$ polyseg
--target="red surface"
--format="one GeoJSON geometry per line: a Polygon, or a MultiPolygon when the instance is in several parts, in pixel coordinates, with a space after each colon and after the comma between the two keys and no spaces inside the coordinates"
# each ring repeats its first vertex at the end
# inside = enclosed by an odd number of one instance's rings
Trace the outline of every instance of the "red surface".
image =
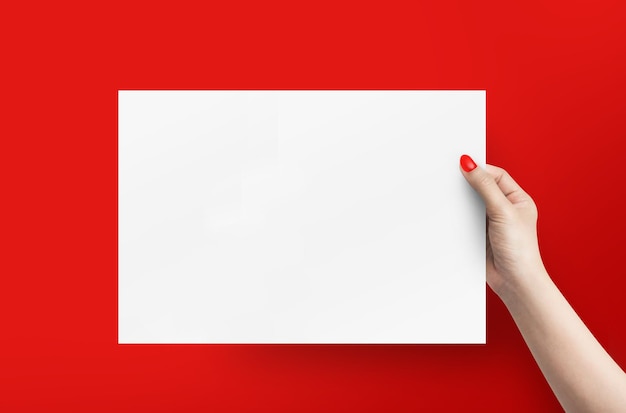
{"type": "Polygon", "coordinates": [[[508,169],[536,200],[540,211],[540,241],[547,269],[583,319],[618,362],[626,366],[624,245],[626,239],[624,140],[626,136],[626,3],[622,1],[532,1],[520,2],[486,1],[381,2],[378,6],[361,2],[226,2],[213,4],[104,2],[4,2],[0,10],[2,106],[0,164],[2,175],[1,277],[0,411],[335,411],[559,411],[559,407],[504,307],[491,292],[488,296],[488,345],[464,346],[117,346],[116,201],[117,90],[138,88],[367,89],[487,89],[488,108],[488,161],[508,169]]]}

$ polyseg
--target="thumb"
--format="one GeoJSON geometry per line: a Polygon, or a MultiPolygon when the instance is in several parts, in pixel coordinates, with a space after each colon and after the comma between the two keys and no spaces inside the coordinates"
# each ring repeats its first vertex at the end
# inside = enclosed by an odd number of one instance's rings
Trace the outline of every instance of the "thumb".
{"type": "Polygon", "coordinates": [[[472,187],[482,198],[486,207],[488,216],[494,213],[501,212],[509,206],[510,202],[500,188],[494,177],[484,169],[477,165],[469,155],[462,155],[460,159],[460,167],[465,178],[472,187]]]}

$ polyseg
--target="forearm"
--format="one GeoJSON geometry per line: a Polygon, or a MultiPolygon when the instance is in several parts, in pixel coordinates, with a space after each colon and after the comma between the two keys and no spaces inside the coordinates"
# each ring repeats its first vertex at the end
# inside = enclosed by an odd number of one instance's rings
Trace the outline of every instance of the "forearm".
{"type": "Polygon", "coordinates": [[[536,361],[561,404],[567,412],[626,412],[626,375],[599,344],[568,303],[545,271],[541,269],[527,276],[524,282],[509,287],[500,295],[511,314],[536,361]]]}

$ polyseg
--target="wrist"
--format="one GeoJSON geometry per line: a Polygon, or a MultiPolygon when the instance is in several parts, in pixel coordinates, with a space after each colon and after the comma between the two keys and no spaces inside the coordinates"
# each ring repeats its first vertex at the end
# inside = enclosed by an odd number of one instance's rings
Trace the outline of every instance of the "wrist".
{"type": "Polygon", "coordinates": [[[532,294],[545,288],[547,282],[551,282],[551,278],[542,263],[529,267],[528,271],[517,275],[506,280],[496,293],[507,307],[511,304],[518,302],[527,298],[529,294],[532,294]]]}

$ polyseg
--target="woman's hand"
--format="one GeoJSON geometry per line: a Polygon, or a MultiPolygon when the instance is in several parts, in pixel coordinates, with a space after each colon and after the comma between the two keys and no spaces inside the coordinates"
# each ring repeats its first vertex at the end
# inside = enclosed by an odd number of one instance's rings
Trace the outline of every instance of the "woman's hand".
{"type": "Polygon", "coordinates": [[[491,287],[503,300],[548,382],[562,405],[567,412],[626,412],[626,375],[596,340],[551,280],[543,265],[539,252],[536,229],[537,209],[533,201],[503,169],[488,165],[483,169],[477,166],[468,155],[461,156],[462,173],[470,184],[481,196],[485,202],[488,219],[487,238],[487,281],[491,287]]]}
{"type": "Polygon", "coordinates": [[[490,165],[486,165],[485,169],[478,167],[468,155],[462,155],[460,163],[461,171],[471,186],[479,193],[485,202],[487,215],[487,281],[490,287],[500,296],[512,288],[516,288],[521,282],[528,281],[528,277],[545,272],[539,251],[536,226],[537,220],[537,209],[533,200],[511,177],[504,169],[490,165]]]}

